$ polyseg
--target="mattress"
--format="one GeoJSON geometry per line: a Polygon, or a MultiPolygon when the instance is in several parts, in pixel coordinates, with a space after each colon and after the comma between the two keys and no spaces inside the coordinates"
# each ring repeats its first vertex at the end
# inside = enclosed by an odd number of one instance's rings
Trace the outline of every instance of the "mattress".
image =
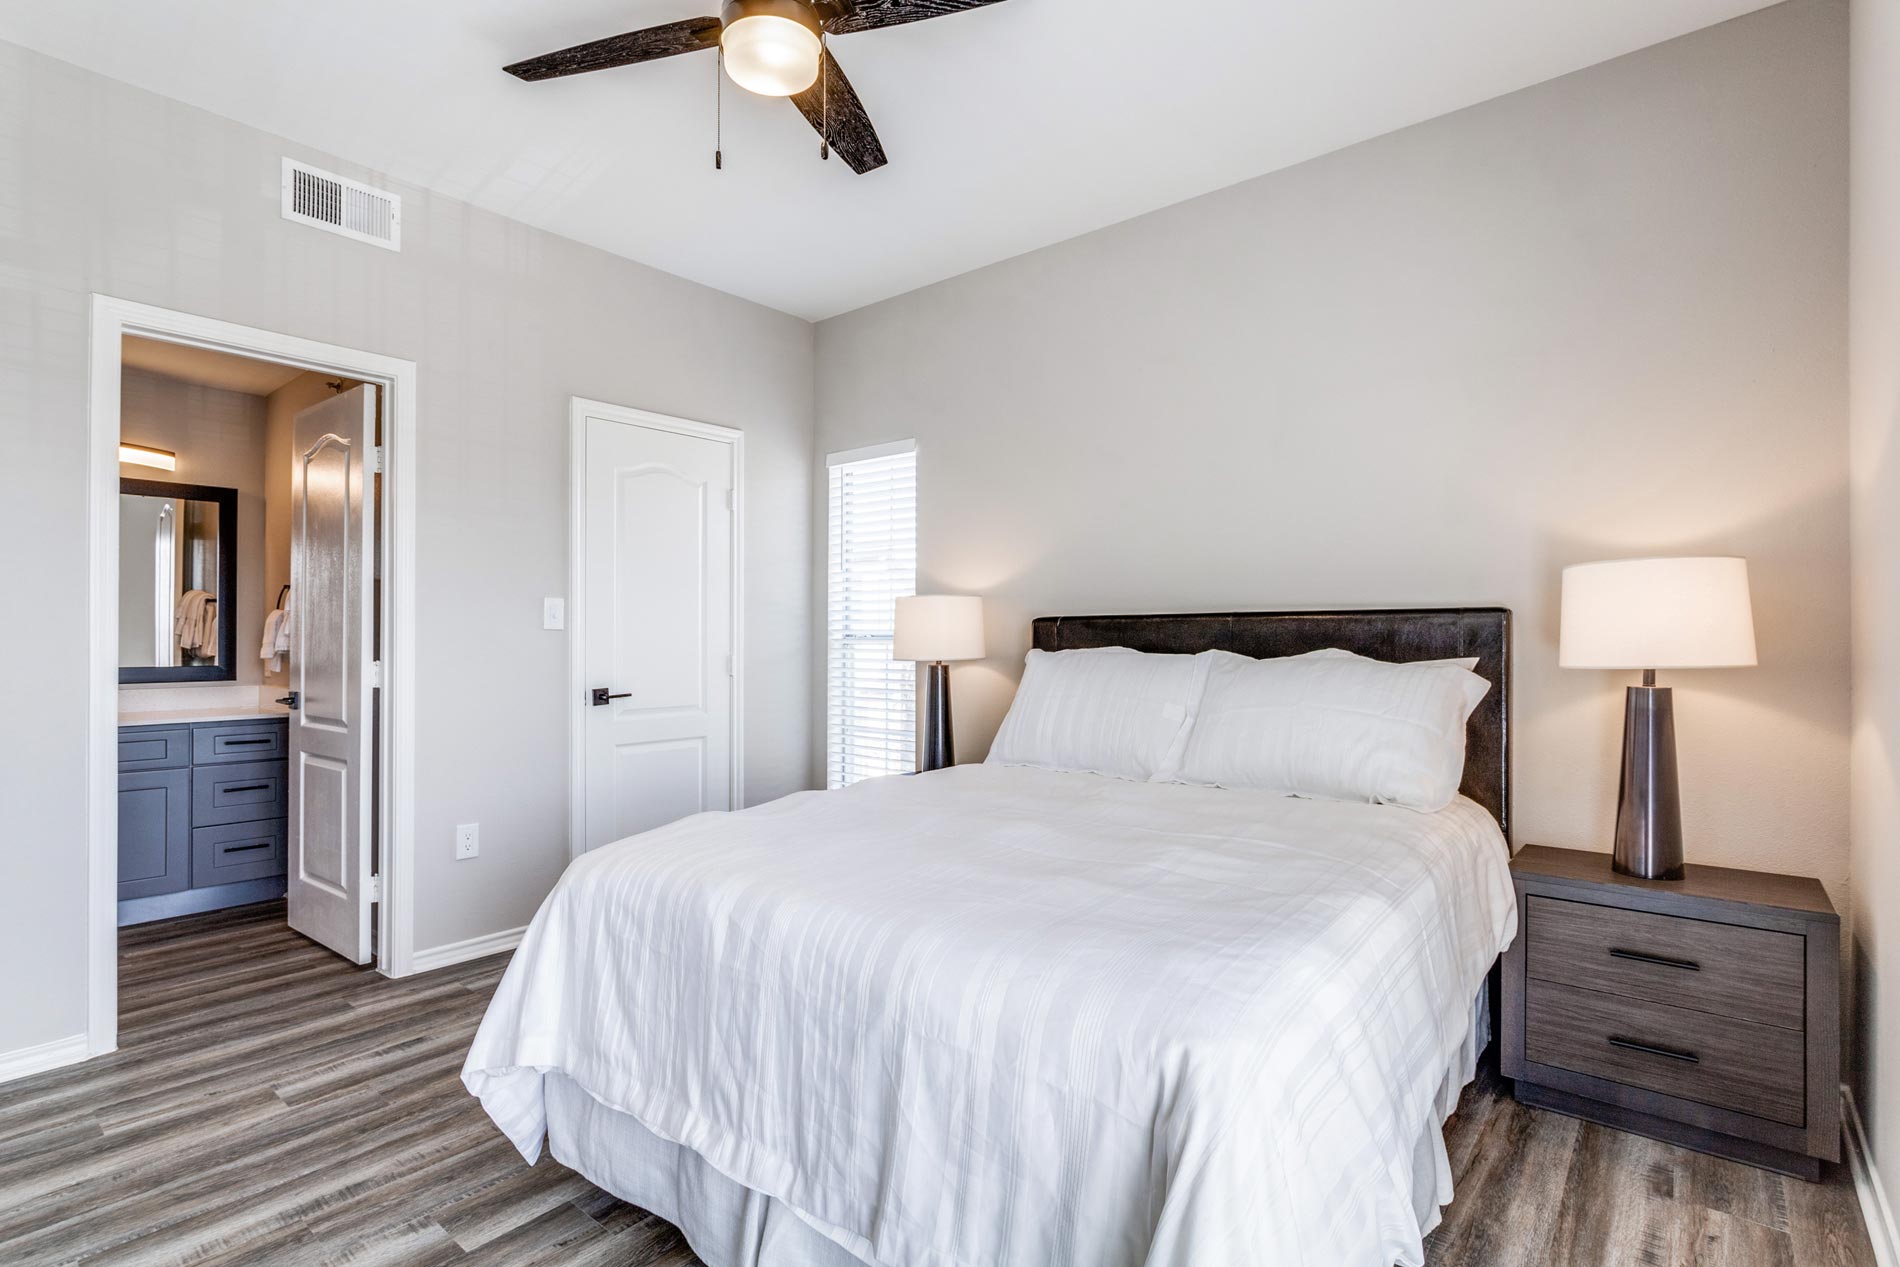
{"type": "MultiPolygon", "coordinates": [[[[563,1073],[548,1073],[544,1085],[549,1151],[559,1161],[607,1191],[678,1226],[700,1259],[713,1267],[872,1267],[782,1202],[728,1178],[700,1156],[647,1130],[637,1119],[601,1103],[563,1073]]],[[[1473,1080],[1480,1055],[1490,1041],[1489,989],[1482,986],[1475,1000],[1468,1034],[1442,1080],[1434,1114],[1412,1143],[1413,1209],[1423,1233],[1431,1231],[1452,1196],[1451,1169],[1440,1127],[1456,1108],[1461,1089],[1473,1080]]]]}
{"type": "Polygon", "coordinates": [[[552,1127],[557,1154],[605,1187],[675,1220],[713,1267],[832,1261],[881,1267],[1415,1263],[1450,1182],[1438,1130],[1475,1058],[1472,1000],[1515,927],[1505,847],[1492,818],[1462,798],[1440,814],[1004,767],[973,766],[797,796],[736,814],[698,816],[578,859],[539,912],[495,997],[463,1071],[465,1083],[529,1160],[552,1127]]]}

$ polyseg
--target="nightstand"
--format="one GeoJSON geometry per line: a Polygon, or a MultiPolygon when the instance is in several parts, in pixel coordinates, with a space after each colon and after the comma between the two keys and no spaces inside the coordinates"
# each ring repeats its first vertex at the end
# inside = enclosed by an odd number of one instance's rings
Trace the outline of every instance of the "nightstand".
{"type": "Polygon", "coordinates": [[[1522,1102],[1804,1178],[1818,1179],[1820,1161],[1839,1159],[1839,920],[1818,880],[1689,864],[1681,881],[1651,881],[1615,874],[1608,855],[1529,845],[1512,862],[1520,929],[1504,960],[1501,1069],[1522,1102]]]}

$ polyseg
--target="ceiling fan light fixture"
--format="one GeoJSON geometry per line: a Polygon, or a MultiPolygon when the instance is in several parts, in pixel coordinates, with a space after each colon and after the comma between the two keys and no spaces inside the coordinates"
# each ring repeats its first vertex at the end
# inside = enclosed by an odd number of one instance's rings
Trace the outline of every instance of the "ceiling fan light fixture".
{"type": "Polygon", "coordinates": [[[818,78],[822,55],[818,21],[812,9],[800,0],[733,0],[723,9],[721,41],[726,72],[740,87],[763,96],[789,97],[809,89],[818,78]]]}

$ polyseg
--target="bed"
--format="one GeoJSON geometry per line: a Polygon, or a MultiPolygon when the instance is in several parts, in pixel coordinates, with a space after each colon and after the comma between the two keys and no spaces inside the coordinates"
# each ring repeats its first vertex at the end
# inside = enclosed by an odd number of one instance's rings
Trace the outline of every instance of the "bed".
{"type": "Polygon", "coordinates": [[[1209,1267],[1416,1264],[1451,1186],[1441,1129],[1486,1040],[1485,977],[1516,929],[1508,868],[1509,612],[1458,610],[1045,618],[1034,623],[1035,646],[1286,656],[1333,646],[1390,662],[1470,657],[1493,688],[1469,718],[1462,795],[1437,812],[984,764],[800,795],[734,814],[697,816],[577,859],[535,918],[494,999],[464,1067],[464,1083],[528,1161],[543,1147],[605,1189],[674,1222],[711,1267],[1209,1267]]]}

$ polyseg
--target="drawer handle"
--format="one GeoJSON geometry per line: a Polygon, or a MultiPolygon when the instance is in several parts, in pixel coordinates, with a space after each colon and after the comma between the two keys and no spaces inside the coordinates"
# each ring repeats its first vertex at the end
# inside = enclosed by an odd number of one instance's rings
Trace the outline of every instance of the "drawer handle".
{"type": "Polygon", "coordinates": [[[1698,962],[1649,954],[1617,948],[1611,948],[1608,953],[1613,957],[1658,966],[1670,967],[1690,971],[1699,971],[1700,966],[1698,962]]]}
{"type": "Polygon", "coordinates": [[[223,744],[227,747],[242,746],[253,746],[263,744],[270,744],[274,742],[271,737],[259,737],[261,738],[225,739],[223,744]]]}
{"type": "Polygon", "coordinates": [[[245,792],[259,790],[269,790],[273,785],[269,783],[253,783],[252,784],[221,786],[220,791],[227,793],[245,792]]]}
{"type": "Polygon", "coordinates": [[[223,852],[227,854],[260,850],[271,848],[271,842],[263,842],[237,846],[226,846],[223,852]]]}
{"type": "Polygon", "coordinates": [[[1611,1046],[1691,1064],[1699,1063],[1699,1057],[1693,1053],[1645,1043],[1617,1036],[1610,1036],[1607,1040],[1611,1046]]]}

